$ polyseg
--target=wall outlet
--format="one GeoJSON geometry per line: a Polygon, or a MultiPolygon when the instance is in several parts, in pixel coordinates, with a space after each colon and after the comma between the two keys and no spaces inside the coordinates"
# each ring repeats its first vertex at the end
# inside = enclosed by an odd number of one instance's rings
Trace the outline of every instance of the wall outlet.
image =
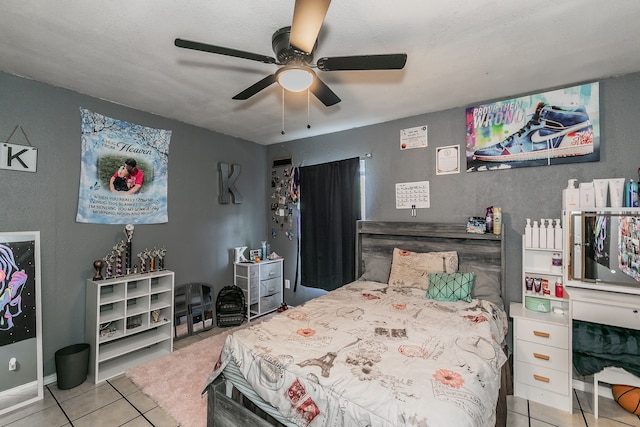
{"type": "Polygon", "coordinates": [[[289,279],[285,279],[284,282],[284,287],[287,289],[291,288],[290,287],[290,281],[289,279]]]}

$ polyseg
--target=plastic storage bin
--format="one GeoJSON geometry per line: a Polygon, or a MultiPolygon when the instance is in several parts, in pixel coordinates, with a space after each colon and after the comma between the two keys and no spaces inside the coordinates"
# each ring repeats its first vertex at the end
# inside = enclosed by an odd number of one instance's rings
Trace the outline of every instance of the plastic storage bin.
{"type": "Polygon", "coordinates": [[[63,390],[75,387],[83,383],[87,378],[89,358],[89,352],[90,346],[86,343],[81,343],[68,346],[61,349],[55,352],[55,360],[58,388],[63,390]]]}

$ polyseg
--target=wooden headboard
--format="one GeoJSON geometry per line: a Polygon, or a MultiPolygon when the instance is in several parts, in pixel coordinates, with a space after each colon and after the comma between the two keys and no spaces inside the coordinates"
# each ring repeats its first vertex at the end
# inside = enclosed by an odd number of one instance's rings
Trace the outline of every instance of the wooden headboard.
{"type": "Polygon", "coordinates": [[[387,257],[391,259],[395,247],[416,252],[457,251],[459,260],[459,272],[476,272],[476,283],[494,286],[503,300],[503,307],[506,295],[505,272],[504,240],[502,235],[466,233],[466,224],[445,223],[399,222],[379,221],[358,221],[357,225],[356,254],[356,277],[360,277],[364,271],[364,266],[371,257],[387,257]]]}

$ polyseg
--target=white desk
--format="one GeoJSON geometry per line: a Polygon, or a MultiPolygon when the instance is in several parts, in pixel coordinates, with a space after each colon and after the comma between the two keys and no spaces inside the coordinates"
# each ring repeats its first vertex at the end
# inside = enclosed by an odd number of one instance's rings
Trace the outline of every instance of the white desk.
{"type": "MultiPolygon", "coordinates": [[[[572,320],[578,320],[632,329],[640,329],[640,295],[596,290],[572,287],[568,289],[570,297],[572,320]]],[[[598,419],[598,398],[599,382],[604,382],[610,384],[626,384],[640,387],[640,379],[621,368],[609,367],[594,375],[594,387],[593,396],[594,416],[598,419]]]]}

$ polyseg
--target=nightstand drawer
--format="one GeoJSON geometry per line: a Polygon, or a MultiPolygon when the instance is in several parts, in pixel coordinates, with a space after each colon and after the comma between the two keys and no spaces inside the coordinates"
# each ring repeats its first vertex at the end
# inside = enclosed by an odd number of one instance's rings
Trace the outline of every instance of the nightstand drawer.
{"type": "Polygon", "coordinates": [[[281,276],[281,262],[272,262],[274,263],[262,264],[260,266],[260,276],[261,280],[274,278],[281,276]]]}
{"type": "Polygon", "coordinates": [[[280,292],[281,282],[280,278],[277,277],[272,279],[262,281],[260,287],[261,292],[260,295],[265,296],[280,292]]]}
{"type": "Polygon", "coordinates": [[[568,349],[569,335],[568,327],[563,325],[559,325],[517,318],[515,322],[516,324],[516,336],[518,340],[523,340],[565,349],[568,349]]]}
{"type": "Polygon", "coordinates": [[[518,361],[524,362],[553,369],[559,371],[568,372],[569,366],[569,359],[568,350],[550,346],[547,346],[518,339],[516,341],[516,349],[515,353],[518,361]]]}
{"type": "Polygon", "coordinates": [[[520,361],[516,361],[516,366],[515,371],[517,375],[516,381],[522,383],[559,394],[565,395],[569,394],[568,372],[555,370],[527,363],[520,361]]]}
{"type": "Polygon", "coordinates": [[[273,310],[280,306],[281,302],[281,295],[278,293],[270,296],[260,297],[260,307],[262,313],[273,310]]]}

